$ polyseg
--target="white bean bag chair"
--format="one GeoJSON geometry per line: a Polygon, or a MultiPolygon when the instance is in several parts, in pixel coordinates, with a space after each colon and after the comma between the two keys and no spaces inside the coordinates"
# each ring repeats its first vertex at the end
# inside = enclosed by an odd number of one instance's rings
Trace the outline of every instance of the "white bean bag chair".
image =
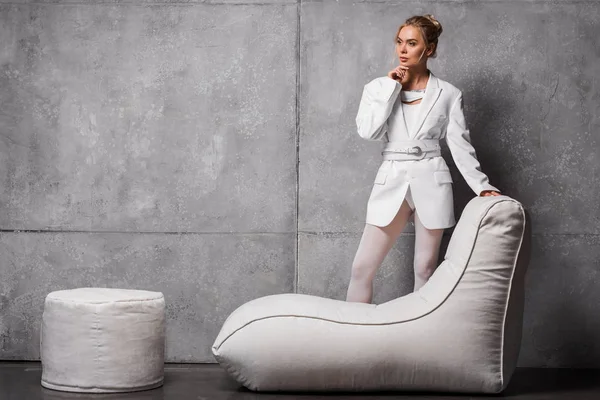
{"type": "Polygon", "coordinates": [[[300,294],[281,294],[262,297],[240,306],[226,320],[212,347],[213,356],[231,376],[248,389],[258,391],[378,391],[382,390],[459,392],[470,393],[498,393],[505,389],[516,367],[521,341],[524,298],[524,276],[529,259],[530,236],[529,219],[520,203],[506,196],[475,198],[469,202],[454,230],[444,260],[427,283],[418,291],[380,305],[354,303],[300,294]]]}
{"type": "Polygon", "coordinates": [[[46,297],[42,319],[41,340],[42,386],[50,389],[72,392],[102,393],[139,391],[158,387],[163,384],[165,337],[165,303],[163,293],[139,290],[100,288],[81,288],[51,292],[46,297]]]}

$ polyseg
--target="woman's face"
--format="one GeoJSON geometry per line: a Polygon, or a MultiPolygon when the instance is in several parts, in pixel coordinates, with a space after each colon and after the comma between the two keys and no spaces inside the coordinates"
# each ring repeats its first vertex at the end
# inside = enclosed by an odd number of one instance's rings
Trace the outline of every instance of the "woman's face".
{"type": "Polygon", "coordinates": [[[420,31],[418,28],[411,26],[404,26],[401,30],[396,40],[396,53],[400,62],[400,65],[407,66],[414,66],[420,64],[426,64],[428,55],[427,52],[423,53],[425,49],[425,43],[420,31]]]}

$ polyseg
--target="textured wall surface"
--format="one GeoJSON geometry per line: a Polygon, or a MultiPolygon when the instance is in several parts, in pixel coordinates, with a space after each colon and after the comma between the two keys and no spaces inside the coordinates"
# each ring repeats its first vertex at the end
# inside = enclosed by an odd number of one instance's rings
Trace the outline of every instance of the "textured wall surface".
{"type": "MultiPolygon", "coordinates": [[[[39,321],[45,296],[49,291],[84,286],[124,287],[163,291],[168,305],[167,360],[175,362],[214,362],[209,349],[227,314],[246,301],[266,294],[297,292],[344,299],[353,257],[364,226],[366,203],[380,158],[381,143],[362,140],[356,133],[354,120],[364,84],[395,66],[393,37],[399,24],[413,14],[432,13],[444,24],[437,58],[429,61],[431,71],[463,90],[467,120],[482,167],[494,185],[526,205],[533,219],[534,250],[527,277],[525,323],[520,366],[600,367],[600,347],[595,340],[600,334],[600,201],[599,77],[600,73],[600,1],[554,1],[252,1],[54,0],[50,1],[0,0],[0,359],[21,360],[39,358],[39,321]]],[[[374,302],[380,303],[408,293],[412,289],[414,228],[410,223],[377,273],[374,302]]],[[[448,150],[443,150],[454,177],[456,216],[474,195],[455,168],[448,150]]],[[[441,255],[453,230],[447,230],[441,255]]]]}

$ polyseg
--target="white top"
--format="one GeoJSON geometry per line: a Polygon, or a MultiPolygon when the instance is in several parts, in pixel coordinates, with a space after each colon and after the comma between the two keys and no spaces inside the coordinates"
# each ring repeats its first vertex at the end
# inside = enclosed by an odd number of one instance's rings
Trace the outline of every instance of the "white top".
{"type": "Polygon", "coordinates": [[[408,132],[413,132],[413,127],[417,118],[418,111],[420,107],[419,107],[421,103],[417,104],[411,104],[413,105],[402,103],[402,108],[404,115],[406,126],[408,132]]]}

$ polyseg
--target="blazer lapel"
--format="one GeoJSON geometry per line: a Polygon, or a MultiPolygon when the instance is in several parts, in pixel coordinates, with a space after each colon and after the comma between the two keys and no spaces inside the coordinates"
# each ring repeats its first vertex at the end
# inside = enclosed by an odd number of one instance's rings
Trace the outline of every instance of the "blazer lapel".
{"type": "MultiPolygon", "coordinates": [[[[421,102],[416,121],[410,136],[414,137],[417,135],[430,111],[438,99],[442,90],[438,84],[437,79],[430,70],[430,75],[427,83],[425,93],[423,98],[421,102]]],[[[402,119],[404,116],[402,113],[402,119]]]]}

